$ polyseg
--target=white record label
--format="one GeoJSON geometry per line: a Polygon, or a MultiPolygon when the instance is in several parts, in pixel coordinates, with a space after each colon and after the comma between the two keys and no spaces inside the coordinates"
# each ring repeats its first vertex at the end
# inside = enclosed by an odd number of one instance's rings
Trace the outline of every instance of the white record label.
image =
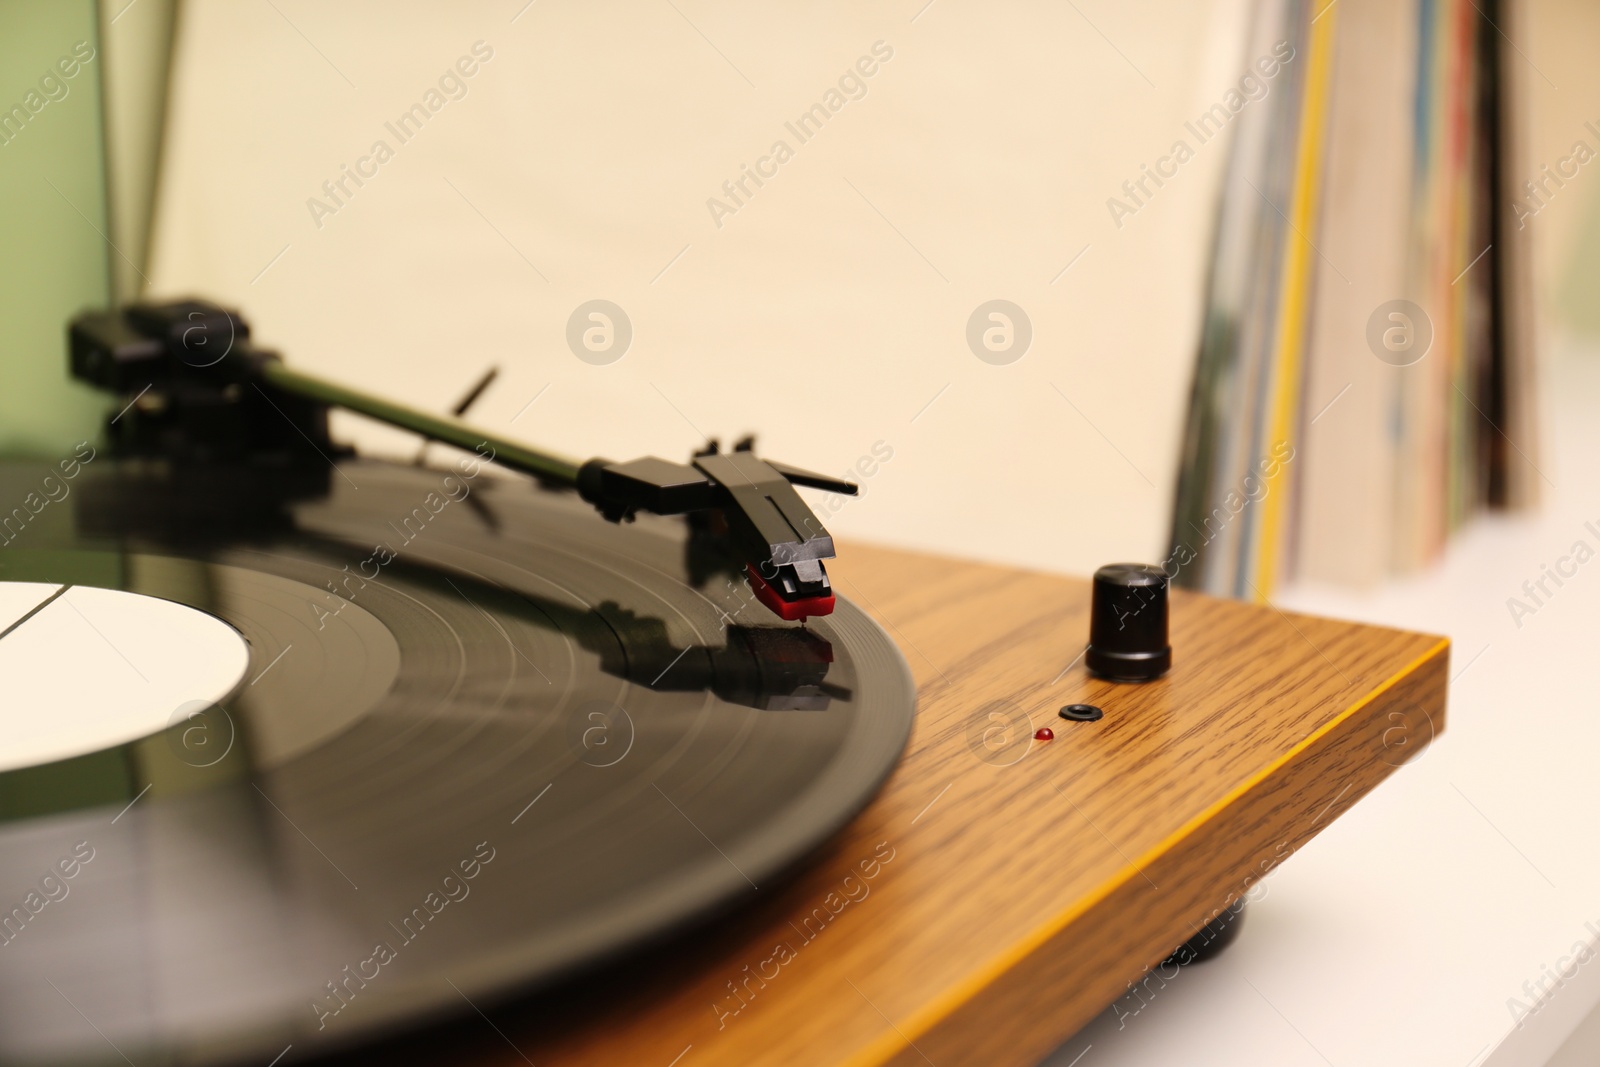
{"type": "Polygon", "coordinates": [[[185,605],[121,590],[42,583],[0,582],[0,758],[0,772],[81,756],[158,733],[187,715],[199,700],[210,704],[224,698],[244,678],[250,651],[243,637],[224,621],[185,605]]]}

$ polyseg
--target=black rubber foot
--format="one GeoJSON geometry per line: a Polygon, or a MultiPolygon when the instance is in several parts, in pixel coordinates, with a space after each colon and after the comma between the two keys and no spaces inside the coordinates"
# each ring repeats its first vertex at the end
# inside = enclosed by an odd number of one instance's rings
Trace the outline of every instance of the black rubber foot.
{"type": "Polygon", "coordinates": [[[1236,939],[1243,924],[1244,902],[1240,900],[1235,909],[1225,909],[1196,935],[1177,949],[1163,963],[1163,967],[1170,965],[1184,966],[1213,958],[1221,953],[1236,939]]]}

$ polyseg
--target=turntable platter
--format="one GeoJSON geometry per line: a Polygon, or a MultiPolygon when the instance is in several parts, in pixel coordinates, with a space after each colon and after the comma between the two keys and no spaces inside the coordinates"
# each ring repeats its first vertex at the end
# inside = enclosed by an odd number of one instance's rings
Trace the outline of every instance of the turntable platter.
{"type": "MultiPolygon", "coordinates": [[[[608,525],[577,499],[477,473],[343,461],[326,495],[285,493],[246,472],[185,474],[106,459],[87,464],[67,493],[7,530],[0,581],[60,587],[60,604],[118,589],[198,611],[242,636],[249,660],[220,701],[207,674],[217,656],[183,647],[198,675],[161,726],[78,754],[0,772],[0,1060],[42,1063],[154,1058],[186,1063],[312,1056],[369,1033],[524,992],[760,894],[865,805],[893,767],[908,739],[915,692],[894,643],[850,602],[804,627],[775,620],[740,581],[687,543],[682,522],[648,517],[631,526],[608,525]]],[[[87,643],[36,657],[32,684],[85,671],[87,643]]],[[[47,470],[17,462],[0,466],[0,501],[26,500],[47,470]]],[[[49,698],[6,710],[17,721],[56,714],[49,698]]],[[[130,701],[141,691],[138,656],[123,648],[133,672],[121,681],[130,701]]],[[[0,651],[44,617],[43,611],[0,637],[0,651]]]]}

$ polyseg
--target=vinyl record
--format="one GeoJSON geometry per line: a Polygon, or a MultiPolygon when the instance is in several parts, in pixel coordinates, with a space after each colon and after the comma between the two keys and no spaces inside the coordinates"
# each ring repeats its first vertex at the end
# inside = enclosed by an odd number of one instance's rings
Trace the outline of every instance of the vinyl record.
{"type": "Polygon", "coordinates": [[[5,1063],[204,1062],[295,1060],[448,1013],[522,994],[719,910],[752,901],[864,806],[895,764],[910,734],[914,691],[903,659],[884,633],[848,601],[805,627],[776,620],[722,562],[713,544],[673,519],[610,525],[571,495],[540,490],[464,462],[450,471],[346,460],[322,479],[202,466],[185,471],[97,458],[73,471],[19,462],[0,467],[0,669],[10,743],[0,743],[0,1055],[5,1063]]]}

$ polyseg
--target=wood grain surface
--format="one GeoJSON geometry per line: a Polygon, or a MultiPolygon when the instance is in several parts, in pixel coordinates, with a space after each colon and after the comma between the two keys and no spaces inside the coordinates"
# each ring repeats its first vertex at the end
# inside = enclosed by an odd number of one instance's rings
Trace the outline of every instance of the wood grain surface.
{"type": "Polygon", "coordinates": [[[1206,923],[1443,729],[1449,644],[1441,638],[1314,618],[1174,591],[1172,609],[1173,670],[1143,686],[1089,678],[1079,658],[1087,635],[1088,585],[1085,581],[852,545],[831,568],[837,588],[880,621],[904,651],[920,688],[918,718],[907,755],[874,804],[786,884],[753,890],[749,908],[560,991],[500,1007],[407,1048],[477,1063],[683,1067],[746,1065],[1032,1065],[1117,998],[1206,923]],[[1063,721],[1056,710],[1074,701],[1100,705],[1106,716],[1095,724],[1063,721]],[[1042,725],[1056,732],[1050,743],[1031,740],[1042,725]]]}

